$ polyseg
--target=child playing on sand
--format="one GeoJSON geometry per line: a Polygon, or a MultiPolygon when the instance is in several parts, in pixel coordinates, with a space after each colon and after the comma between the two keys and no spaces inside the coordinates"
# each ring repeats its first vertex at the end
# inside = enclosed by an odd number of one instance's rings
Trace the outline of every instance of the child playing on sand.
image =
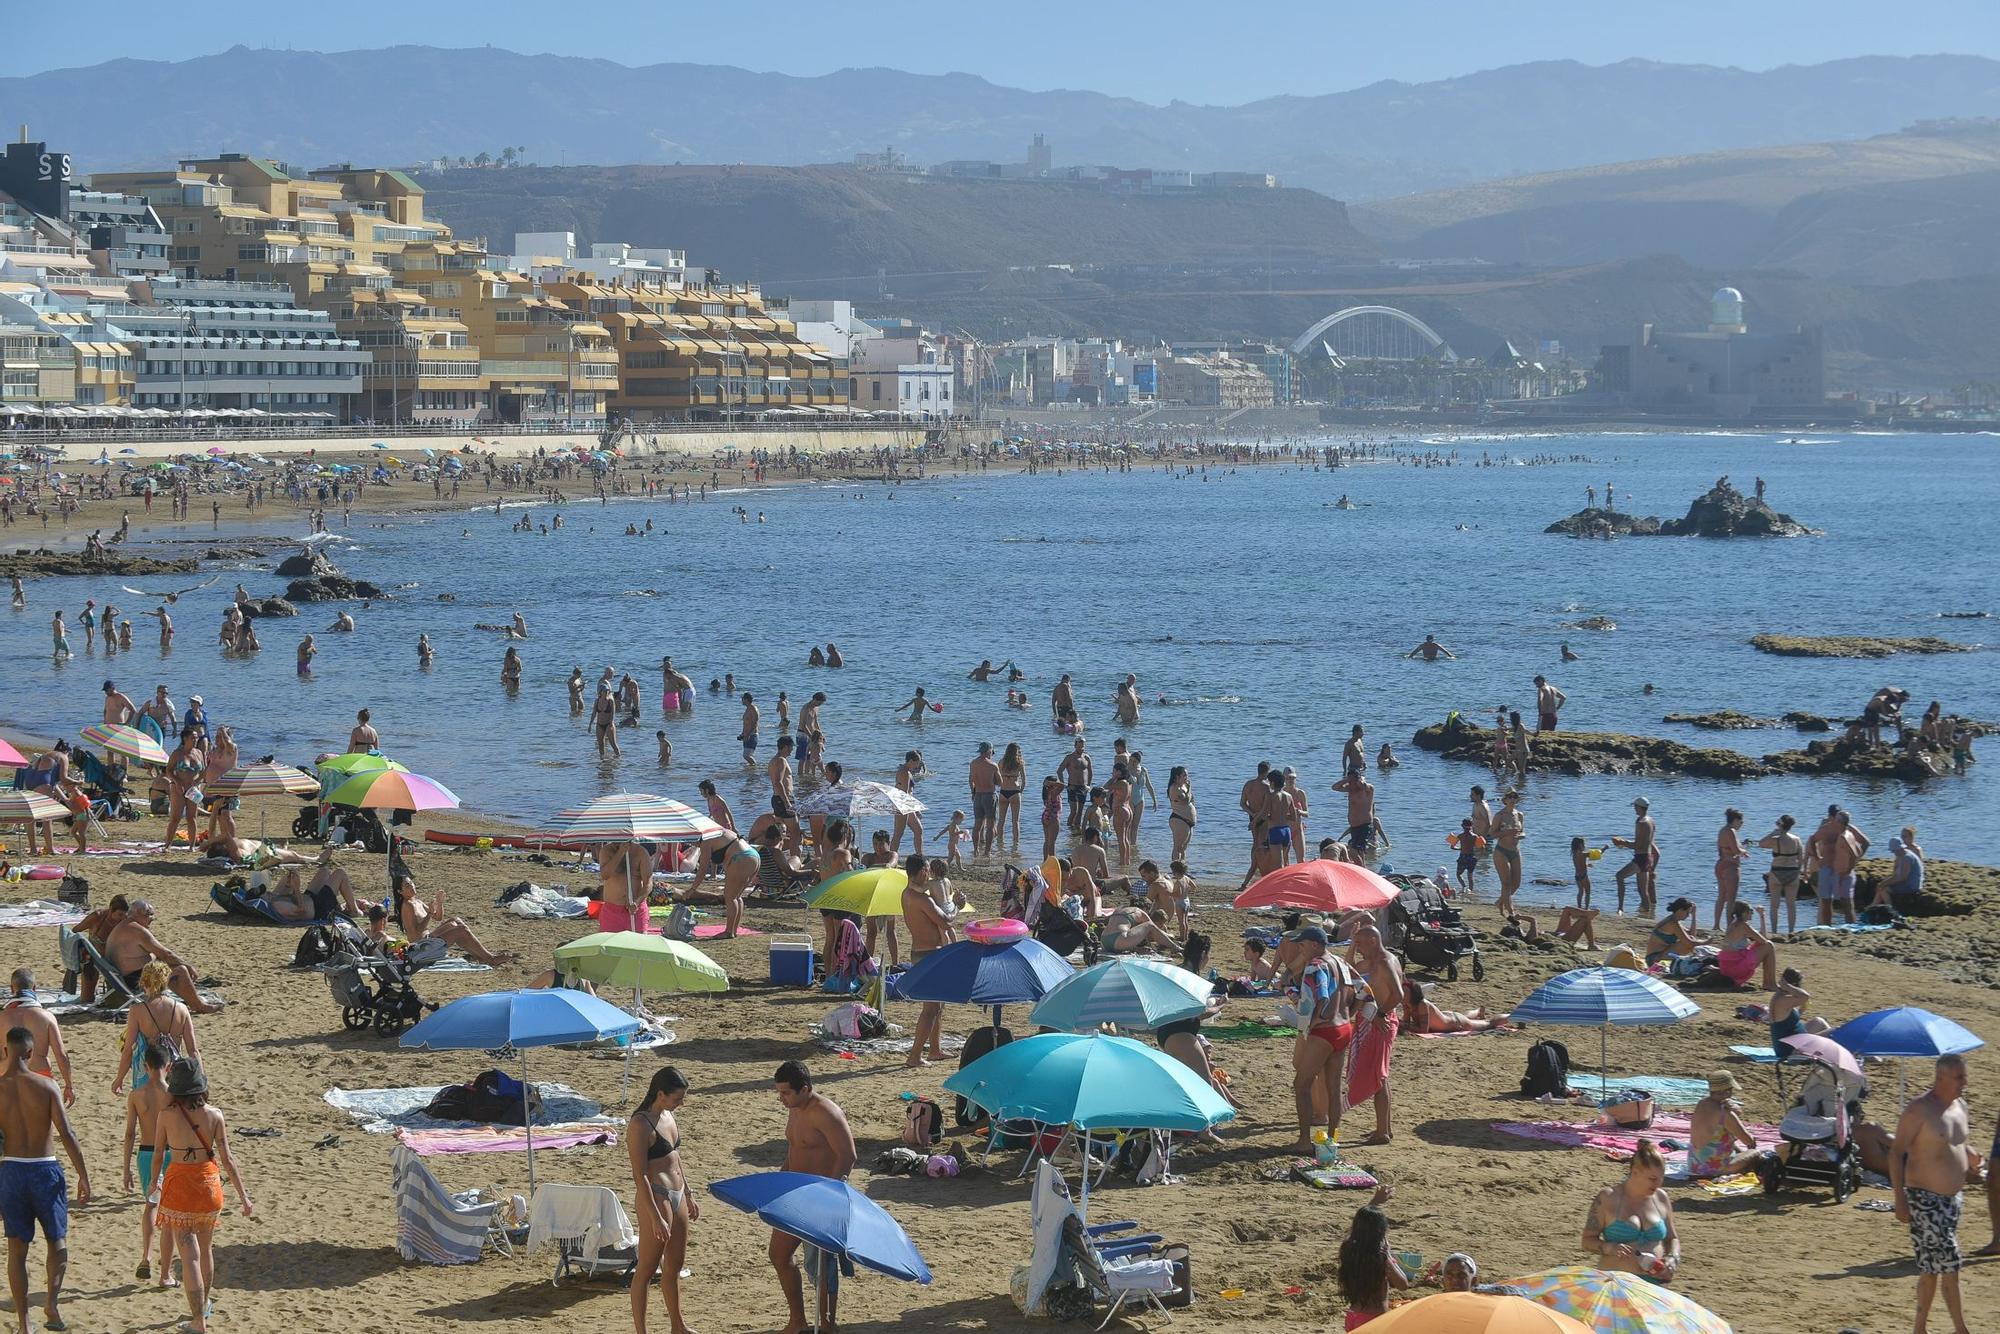
{"type": "Polygon", "coordinates": [[[942,833],[947,845],[947,864],[950,869],[963,870],[961,848],[962,843],[967,836],[967,832],[964,828],[965,813],[961,810],[954,810],[942,833]]]}
{"type": "Polygon", "coordinates": [[[1589,871],[1589,858],[1584,837],[1578,836],[1572,838],[1570,846],[1576,890],[1576,907],[1583,908],[1589,907],[1592,890],[1589,871]]]}

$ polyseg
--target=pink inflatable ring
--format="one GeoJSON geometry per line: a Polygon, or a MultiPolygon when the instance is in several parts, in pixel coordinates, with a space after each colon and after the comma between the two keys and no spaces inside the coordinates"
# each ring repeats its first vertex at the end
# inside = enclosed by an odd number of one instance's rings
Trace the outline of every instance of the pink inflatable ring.
{"type": "Polygon", "coordinates": [[[972,921],[965,929],[965,934],[970,940],[984,944],[1003,944],[1024,938],[1029,934],[1026,923],[1018,919],[1002,918],[972,921]]]}

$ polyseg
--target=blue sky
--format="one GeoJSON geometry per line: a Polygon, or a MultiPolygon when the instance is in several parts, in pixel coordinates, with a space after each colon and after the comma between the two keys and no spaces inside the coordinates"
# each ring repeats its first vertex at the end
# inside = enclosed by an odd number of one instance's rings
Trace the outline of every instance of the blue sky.
{"type": "Polygon", "coordinates": [[[480,0],[479,4],[336,7],[214,0],[98,0],[86,9],[29,0],[10,7],[0,76],[122,57],[177,60],[237,45],[346,50],[395,44],[480,45],[608,58],[632,65],[686,60],[809,75],[849,66],[886,66],[924,73],[963,71],[1019,87],[1089,89],[1156,102],[1236,103],[1276,94],[1333,92],[1386,79],[1425,81],[1538,59],[1569,58],[1597,65],[1630,58],[1762,68],[1869,54],[1961,53],[2000,57],[2000,0],[1906,0],[1890,9],[1873,0],[1686,0],[1651,5],[1612,0],[1544,0],[1528,6],[1483,0],[1265,0],[1260,4],[1156,0],[1146,3],[1004,0],[994,4],[873,0],[864,5],[728,0],[601,0],[575,9],[543,0],[480,0]],[[343,15],[362,21],[344,30],[334,22],[343,15]]]}

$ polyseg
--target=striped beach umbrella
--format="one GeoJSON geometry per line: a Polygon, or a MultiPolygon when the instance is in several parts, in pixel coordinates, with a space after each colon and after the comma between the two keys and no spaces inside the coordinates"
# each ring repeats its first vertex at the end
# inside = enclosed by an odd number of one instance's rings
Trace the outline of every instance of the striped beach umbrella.
{"type": "Polygon", "coordinates": [[[366,808],[415,811],[458,808],[460,801],[455,793],[438,781],[400,768],[357,773],[337,787],[325,798],[332,804],[366,808]]]}
{"type": "Polygon", "coordinates": [[[296,767],[272,762],[258,762],[248,765],[232,768],[204,785],[204,790],[208,795],[234,797],[288,795],[301,796],[316,795],[320,790],[320,781],[296,767]]]}
{"type": "Polygon", "coordinates": [[[1635,1275],[1573,1264],[1506,1281],[1502,1286],[1519,1290],[1528,1298],[1576,1320],[1596,1334],[1733,1334],[1728,1322],[1678,1292],[1635,1275]]]}
{"type": "Polygon", "coordinates": [[[68,819],[73,814],[68,807],[40,793],[23,790],[0,790],[0,821],[20,821],[43,822],[68,819]]]}
{"type": "Polygon", "coordinates": [[[316,761],[316,768],[322,772],[350,776],[361,773],[387,770],[404,771],[406,767],[375,752],[349,752],[342,754],[324,757],[316,761]]]}
{"type": "Polygon", "coordinates": [[[1608,1032],[1611,1027],[1659,1026],[1677,1023],[1700,1013],[1700,1007],[1683,994],[1649,974],[1630,969],[1600,966],[1571,970],[1545,982],[1510,1013],[1514,1021],[1601,1028],[1601,1072],[1608,1072],[1608,1032]]]}
{"type": "Polygon", "coordinates": [[[1098,963],[1061,982],[1036,1005],[1031,1018],[1041,1027],[1073,1032],[1089,1031],[1107,1023],[1131,1030],[1155,1030],[1162,1025],[1202,1014],[1207,1008],[1213,985],[1206,979],[1175,964],[1153,959],[1121,958],[1098,963]]]}
{"type": "Polygon", "coordinates": [[[700,841],[727,834],[727,830],[704,813],[676,800],[645,793],[616,793],[557,813],[545,833],[549,840],[569,844],[639,841],[668,842],[700,841]]]}
{"type": "Polygon", "coordinates": [[[121,755],[143,764],[165,766],[168,762],[168,754],[159,742],[137,728],[119,724],[93,724],[82,729],[79,735],[85,740],[97,745],[109,753],[121,755]]]}

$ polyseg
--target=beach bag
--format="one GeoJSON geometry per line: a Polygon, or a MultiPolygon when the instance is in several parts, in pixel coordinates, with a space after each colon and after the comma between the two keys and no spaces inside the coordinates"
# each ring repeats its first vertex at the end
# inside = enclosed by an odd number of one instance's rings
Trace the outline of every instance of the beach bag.
{"type": "Polygon", "coordinates": [[[85,878],[74,873],[66,872],[63,877],[58,892],[59,901],[73,906],[88,904],[91,883],[85,878]]]}
{"type": "Polygon", "coordinates": [[[315,967],[329,962],[343,952],[340,939],[330,926],[314,924],[305,931],[296,949],[293,963],[294,967],[315,967]]]}
{"type": "Polygon", "coordinates": [[[1637,971],[1645,971],[1645,966],[1641,958],[1629,945],[1621,944],[1614,946],[1605,953],[1603,960],[1604,966],[1622,968],[1637,971]]]}
{"type": "Polygon", "coordinates": [[[1164,1131],[1140,1131],[1128,1135],[1119,1145],[1113,1160],[1113,1167],[1119,1174],[1132,1177],[1137,1184],[1146,1185],[1154,1184],[1164,1175],[1166,1144],[1164,1131]]]}
{"type": "Polygon", "coordinates": [[[1536,1042],[1527,1053],[1526,1072],[1519,1083],[1523,1096],[1537,1098],[1547,1095],[1561,1097],[1568,1093],[1567,1077],[1570,1067],[1570,1059],[1565,1045],[1554,1040],[1544,1039],[1536,1042]]]}
{"type": "Polygon", "coordinates": [[[856,1002],[836,1007],[821,1019],[818,1030],[828,1037],[840,1040],[872,1040],[887,1036],[888,1024],[878,1011],[864,1004],[856,1002]]]}
{"type": "Polygon", "coordinates": [[[1655,1108],[1653,1098],[1649,1091],[1635,1088],[1620,1090],[1615,1100],[1604,1104],[1600,1110],[1603,1118],[1625,1129],[1648,1129],[1653,1122],[1655,1108]]]}
{"type": "Polygon", "coordinates": [[[919,1096],[908,1102],[901,1136],[904,1144],[920,1149],[925,1149],[940,1142],[942,1138],[943,1115],[941,1107],[934,1100],[919,1096]]]}
{"type": "Polygon", "coordinates": [[[693,940],[695,923],[693,910],[688,904],[678,904],[671,910],[659,932],[664,939],[688,942],[693,940]]]}

